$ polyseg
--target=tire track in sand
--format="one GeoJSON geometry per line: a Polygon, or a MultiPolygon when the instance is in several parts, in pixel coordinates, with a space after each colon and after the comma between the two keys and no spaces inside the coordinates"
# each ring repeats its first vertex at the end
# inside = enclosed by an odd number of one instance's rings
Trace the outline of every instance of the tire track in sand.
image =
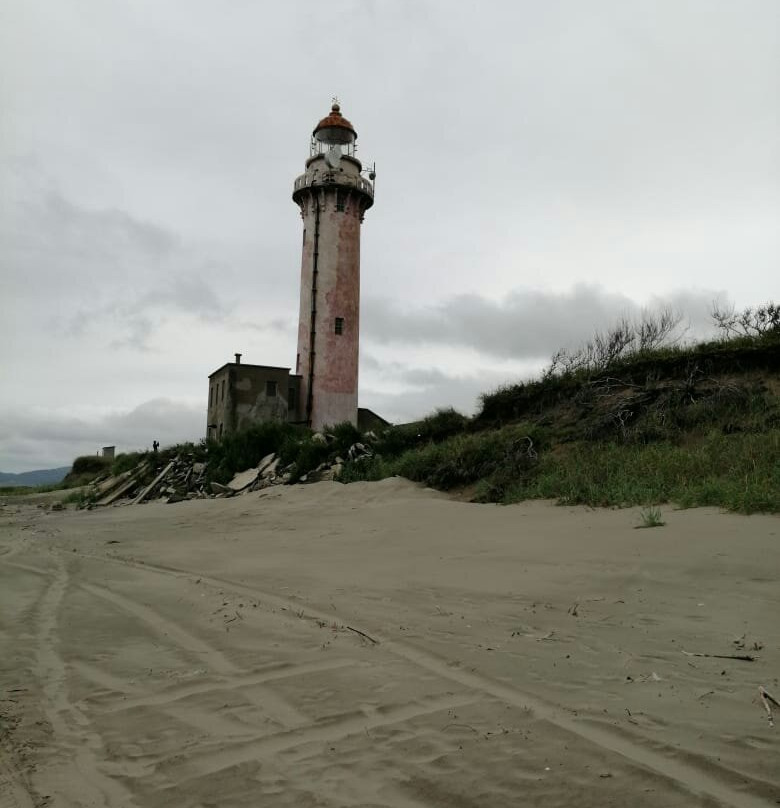
{"type": "Polygon", "coordinates": [[[78,587],[96,597],[106,601],[138,619],[159,636],[170,641],[194,656],[217,673],[227,676],[237,675],[242,671],[216,648],[197,637],[174,622],[164,617],[152,608],[128,597],[94,584],[80,582],[78,587]]]}
{"type": "MultiPolygon", "coordinates": [[[[531,694],[492,679],[481,674],[458,670],[449,665],[447,661],[427,651],[423,651],[408,643],[383,637],[373,629],[362,627],[382,643],[384,649],[397,656],[444,679],[518,707],[531,710],[536,716],[575,736],[620,756],[634,764],[652,772],[697,797],[710,797],[734,808],[771,808],[773,803],[746,792],[726,781],[735,777],[729,771],[723,771],[721,779],[688,762],[683,761],[612,732],[607,728],[573,718],[564,709],[531,694]]],[[[125,559],[85,555],[94,560],[134,567],[143,570],[185,579],[196,577],[216,587],[226,588],[292,611],[300,609],[300,603],[240,583],[179,568],[125,559]]],[[[307,619],[331,621],[338,615],[306,607],[307,619]]]]}
{"type": "MultiPolygon", "coordinates": [[[[0,711],[0,808],[35,808],[33,797],[35,791],[29,778],[33,767],[24,763],[18,750],[14,745],[14,724],[13,715],[5,716],[0,711]]],[[[45,586],[35,599],[13,620],[16,627],[30,623],[36,625],[41,602],[46,592],[45,586]]],[[[0,553],[0,559],[4,562],[16,553],[15,549],[0,553]]],[[[22,675],[20,669],[15,675],[22,675]]],[[[34,574],[38,574],[37,569],[34,574]]]]}
{"type": "Polygon", "coordinates": [[[62,601],[68,586],[68,575],[62,560],[57,557],[54,571],[45,574],[53,577],[39,607],[37,633],[37,673],[42,682],[44,712],[53,730],[53,745],[59,754],[42,770],[49,791],[54,791],[65,800],[66,804],[110,807],[121,805],[134,805],[131,794],[118,781],[100,771],[98,760],[105,759],[103,745],[99,735],[91,729],[87,719],[69,699],[64,662],[58,651],[58,617],[62,601]]]}
{"type": "Polygon", "coordinates": [[[159,764],[167,776],[179,783],[188,779],[214,774],[241,764],[256,760],[263,754],[274,754],[311,743],[330,742],[356,734],[448,710],[471,705],[478,701],[472,693],[464,695],[435,697],[390,709],[384,712],[362,711],[335,720],[256,738],[249,742],[243,741],[221,745],[217,748],[199,750],[182,761],[178,755],[161,760],[159,764]]]}
{"type": "Polygon", "coordinates": [[[250,673],[238,675],[225,679],[208,682],[194,682],[176,685],[154,694],[139,694],[117,680],[83,663],[74,663],[74,667],[95,684],[128,694],[129,698],[123,700],[121,704],[108,705],[101,712],[112,713],[140,707],[159,707],[164,708],[180,700],[199,695],[206,695],[216,690],[227,691],[269,683],[304,675],[356,666],[352,660],[339,659],[308,663],[275,665],[250,673]]]}
{"type": "Polygon", "coordinates": [[[16,764],[14,750],[4,741],[0,741],[0,808],[34,808],[34,803],[30,795],[30,790],[27,785],[27,778],[25,772],[16,764]]]}
{"type": "MultiPolygon", "coordinates": [[[[200,662],[208,665],[220,677],[209,683],[192,683],[167,689],[161,693],[139,695],[130,691],[131,698],[123,700],[113,711],[118,712],[126,709],[159,707],[198,729],[203,730],[209,728],[209,716],[201,711],[180,711],[174,702],[193,696],[265,684],[281,679],[342,667],[352,664],[349,660],[332,660],[293,666],[277,667],[267,671],[247,672],[235,665],[216,648],[162,615],[154,609],[131,598],[97,585],[80,582],[72,585],[101,599],[142,622],[156,634],[196,657],[200,662]]],[[[287,729],[306,725],[310,720],[287,701],[272,690],[265,688],[255,694],[243,693],[249,702],[262,708],[267,716],[287,729]]],[[[85,678],[104,686],[111,675],[101,674],[93,666],[82,665],[80,669],[85,678]]],[[[16,562],[6,563],[42,576],[51,575],[51,571],[16,562]]],[[[247,730],[235,724],[230,734],[234,735],[247,730]]],[[[121,693],[129,693],[127,684],[115,688],[121,693]]],[[[222,728],[227,731],[229,725],[224,721],[222,728]]],[[[143,565],[136,566],[143,571],[143,565]]]]}

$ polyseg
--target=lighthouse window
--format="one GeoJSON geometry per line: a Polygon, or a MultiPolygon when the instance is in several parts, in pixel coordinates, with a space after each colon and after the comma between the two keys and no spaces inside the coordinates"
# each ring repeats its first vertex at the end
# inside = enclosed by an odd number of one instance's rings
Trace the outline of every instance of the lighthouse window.
{"type": "Polygon", "coordinates": [[[335,334],[339,335],[343,334],[344,324],[344,318],[338,317],[335,320],[335,326],[334,330],[335,334]]]}
{"type": "Polygon", "coordinates": [[[337,191],[336,200],[336,211],[344,211],[345,209],[346,194],[341,191],[337,191]]]}

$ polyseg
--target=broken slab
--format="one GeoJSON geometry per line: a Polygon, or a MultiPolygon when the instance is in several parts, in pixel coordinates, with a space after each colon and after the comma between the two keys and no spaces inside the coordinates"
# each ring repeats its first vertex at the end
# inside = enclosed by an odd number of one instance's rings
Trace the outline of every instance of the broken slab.
{"type": "Polygon", "coordinates": [[[259,474],[262,474],[266,469],[276,458],[276,453],[270,453],[261,459],[258,465],[257,469],[259,474]]]}
{"type": "Polygon", "coordinates": [[[141,469],[137,469],[127,481],[95,503],[97,506],[103,506],[111,504],[137,485],[146,467],[142,467],[141,469]]]}
{"type": "Polygon", "coordinates": [[[255,482],[258,476],[258,468],[255,468],[246,470],[235,475],[233,479],[227,484],[229,488],[236,492],[242,491],[255,482]]]}
{"type": "Polygon", "coordinates": [[[122,483],[135,473],[136,469],[130,469],[116,476],[111,476],[95,485],[95,489],[98,496],[103,496],[122,483]]]}
{"type": "Polygon", "coordinates": [[[261,475],[264,478],[269,478],[275,475],[278,468],[280,464],[280,459],[275,456],[271,463],[268,464],[262,472],[261,475]]]}
{"type": "Polygon", "coordinates": [[[142,490],[133,501],[132,504],[137,504],[143,501],[163,479],[164,479],[174,466],[174,461],[170,461],[151,483],[142,490]]]}
{"type": "Polygon", "coordinates": [[[229,487],[216,482],[211,482],[210,486],[212,493],[219,496],[223,496],[228,495],[232,496],[235,492],[229,487]]]}

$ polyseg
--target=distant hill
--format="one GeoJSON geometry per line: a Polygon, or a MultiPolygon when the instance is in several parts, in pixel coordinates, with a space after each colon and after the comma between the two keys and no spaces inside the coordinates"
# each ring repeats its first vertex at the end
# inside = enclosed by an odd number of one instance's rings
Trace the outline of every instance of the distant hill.
{"type": "Polygon", "coordinates": [[[10,473],[0,472],[0,486],[28,486],[49,485],[61,482],[70,470],[70,467],[59,467],[61,468],[38,470],[20,473],[10,473]]]}

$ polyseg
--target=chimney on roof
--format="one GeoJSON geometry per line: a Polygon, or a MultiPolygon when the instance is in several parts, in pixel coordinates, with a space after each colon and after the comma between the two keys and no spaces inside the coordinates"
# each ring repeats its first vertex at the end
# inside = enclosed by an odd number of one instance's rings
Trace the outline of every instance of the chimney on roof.
{"type": "Polygon", "coordinates": [[[240,364],[242,354],[240,353],[235,353],[235,364],[240,364]]]}

